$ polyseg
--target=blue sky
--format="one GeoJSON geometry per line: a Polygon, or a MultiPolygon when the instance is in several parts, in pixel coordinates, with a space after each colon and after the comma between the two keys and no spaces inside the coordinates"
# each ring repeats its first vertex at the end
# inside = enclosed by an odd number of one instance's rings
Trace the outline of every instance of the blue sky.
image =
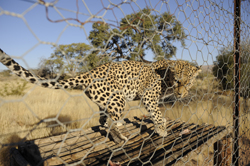
{"type": "MultiPolygon", "coordinates": [[[[195,61],[200,65],[208,65],[212,64],[216,57],[219,49],[232,43],[233,31],[233,18],[231,14],[233,11],[233,3],[230,1],[221,2],[217,4],[206,1],[189,1],[184,3],[184,1],[172,1],[168,2],[155,0],[139,0],[135,3],[127,3],[123,4],[118,7],[114,7],[111,3],[119,4],[123,1],[113,0],[90,0],[82,1],[78,0],[79,13],[78,18],[82,23],[95,15],[112,24],[117,25],[117,21],[129,14],[136,12],[146,7],[153,8],[158,11],[157,14],[168,12],[174,15],[182,23],[188,37],[186,41],[186,48],[182,48],[179,42],[172,43],[177,47],[177,54],[173,59],[181,59],[195,61]],[[113,10],[101,10],[105,7],[113,7],[113,10]]],[[[81,28],[79,23],[75,21],[64,21],[56,23],[50,22],[46,17],[45,7],[38,4],[20,0],[8,0],[4,1],[0,1],[0,34],[1,38],[0,43],[0,48],[10,55],[26,68],[36,68],[42,58],[47,58],[54,52],[51,43],[60,44],[67,44],[83,42],[89,44],[87,38],[93,23],[87,23],[81,28]]],[[[62,14],[64,18],[76,18],[76,13],[70,11],[77,11],[76,0],[59,0],[55,7],[50,7],[48,13],[50,20],[58,20],[62,19],[62,14]]],[[[152,61],[154,56],[150,50],[147,54],[146,59],[152,61]]],[[[0,63],[0,70],[8,69],[0,63]]],[[[54,2],[48,0],[45,2],[54,2]]],[[[92,19],[94,21],[101,19],[92,19]]]]}

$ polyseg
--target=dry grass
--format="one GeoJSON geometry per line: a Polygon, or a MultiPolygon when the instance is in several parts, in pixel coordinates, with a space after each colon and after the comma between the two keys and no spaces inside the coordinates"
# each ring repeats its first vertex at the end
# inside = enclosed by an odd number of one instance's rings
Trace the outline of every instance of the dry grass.
{"type": "MultiPolygon", "coordinates": [[[[220,90],[219,83],[211,74],[203,73],[203,76],[196,80],[191,90],[192,98],[182,101],[178,101],[172,104],[164,104],[161,110],[165,117],[172,119],[179,120],[183,121],[187,123],[202,124],[212,124],[216,126],[222,126],[233,127],[233,106],[234,108],[233,92],[231,91],[220,90]]],[[[240,134],[241,138],[245,138],[250,139],[250,110],[249,105],[244,108],[243,102],[243,98],[240,99],[241,104],[240,111],[240,134]]],[[[206,165],[213,165],[213,149],[213,145],[207,145],[207,149],[205,149],[203,153],[197,154],[197,157],[189,162],[187,165],[204,165],[205,161],[206,165]]],[[[250,99],[247,99],[246,103],[250,103],[250,99]]]]}
{"type": "MultiPolygon", "coordinates": [[[[20,141],[22,139],[27,139],[27,140],[40,138],[58,134],[71,129],[80,128],[84,129],[92,126],[99,125],[99,107],[91,101],[81,91],[77,90],[63,91],[65,90],[55,90],[43,88],[28,83],[28,88],[24,96],[9,96],[0,98],[0,142],[5,143],[12,143],[20,141]],[[40,125],[36,123],[41,122],[40,125]]],[[[185,122],[190,123],[200,124],[204,123],[213,124],[217,126],[232,126],[232,118],[233,104],[232,92],[228,91],[222,91],[219,89],[218,82],[210,75],[206,75],[197,80],[190,92],[195,95],[184,102],[180,101],[176,102],[173,104],[167,104],[162,107],[162,112],[167,118],[185,121],[185,122]]],[[[141,108],[138,100],[127,104],[125,117],[140,116],[147,114],[144,108],[141,108]]],[[[250,113],[245,113],[241,118],[241,134],[250,139],[249,125],[250,117],[250,113]]],[[[3,147],[0,151],[1,154],[5,154],[9,150],[3,147]]],[[[211,145],[205,154],[212,153],[212,147],[211,145]]],[[[8,81],[17,81],[17,78],[8,78],[8,81]]],[[[6,155],[0,155],[0,162],[4,157],[6,160],[6,155]]],[[[0,87],[7,81],[1,80],[0,87]]],[[[197,162],[201,162],[203,157],[199,157],[197,162]]],[[[241,107],[242,112],[243,107],[241,107]]]]}
{"type": "MultiPolygon", "coordinates": [[[[76,90],[65,91],[63,90],[56,90],[43,88],[32,84],[28,84],[28,88],[24,96],[14,96],[0,97],[0,142],[8,144],[11,143],[16,143],[22,139],[30,140],[45,137],[62,133],[72,129],[80,128],[85,129],[99,124],[99,107],[89,99],[82,91],[76,90]],[[36,123],[41,122],[40,125],[36,123]]],[[[146,113],[144,108],[139,109],[139,101],[134,102],[134,101],[127,104],[124,116],[128,117],[137,116],[141,116],[146,113]]],[[[1,154],[8,152],[10,146],[0,149],[1,154]]],[[[5,155],[0,155],[0,161],[7,158],[5,155]]],[[[2,80],[0,83],[0,87],[7,82],[2,80]]],[[[14,81],[18,81],[15,78],[14,81]]]]}
{"type": "MultiPolygon", "coordinates": [[[[1,135],[7,135],[11,133],[17,133],[22,138],[27,135],[26,139],[33,139],[50,136],[51,135],[57,134],[57,132],[63,132],[68,129],[77,128],[88,128],[99,124],[99,110],[98,106],[91,101],[82,91],[76,90],[68,90],[70,91],[48,89],[37,86],[36,85],[28,84],[29,88],[26,90],[26,94],[23,96],[8,96],[1,99],[0,114],[0,118],[1,124],[0,131],[1,135]],[[30,133],[28,131],[36,127],[40,129],[36,129],[30,133]],[[38,125],[36,124],[42,120],[45,120],[38,125]],[[55,129],[56,125],[62,129],[55,129]]],[[[126,117],[135,116],[142,116],[146,111],[142,108],[138,112],[139,102],[129,102],[127,105],[126,110],[130,109],[129,114],[125,113],[126,117]]],[[[1,81],[0,86],[4,83],[1,81]]]]}

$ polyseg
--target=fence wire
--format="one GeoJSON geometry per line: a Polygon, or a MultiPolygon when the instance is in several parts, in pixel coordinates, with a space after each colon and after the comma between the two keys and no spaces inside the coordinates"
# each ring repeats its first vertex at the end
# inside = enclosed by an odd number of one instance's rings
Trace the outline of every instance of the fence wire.
{"type": "MultiPolygon", "coordinates": [[[[100,126],[101,121],[107,116],[107,108],[101,108],[88,97],[88,89],[91,85],[83,88],[79,87],[68,90],[61,88],[57,90],[44,88],[27,82],[10,73],[3,64],[0,68],[0,165],[28,165],[148,165],[246,165],[250,164],[248,156],[250,152],[250,108],[250,19],[250,0],[241,0],[240,37],[239,50],[235,50],[234,22],[235,14],[233,1],[168,1],[162,0],[152,1],[148,0],[142,1],[113,1],[107,0],[93,1],[79,0],[66,2],[61,0],[48,1],[42,0],[34,1],[30,0],[18,1],[13,0],[0,3],[1,37],[0,48],[34,75],[47,78],[41,82],[63,80],[87,72],[95,82],[103,82],[105,78],[96,78],[94,68],[109,62],[107,73],[112,72],[112,65],[118,65],[127,60],[141,61],[144,67],[152,67],[152,61],[167,59],[178,61],[183,60],[195,66],[202,66],[202,71],[195,79],[186,97],[178,99],[171,94],[159,99],[159,108],[166,122],[165,129],[168,133],[165,138],[158,135],[152,122],[148,120],[151,114],[147,112],[141,96],[134,101],[126,101],[126,106],[122,117],[117,121],[120,131],[129,139],[115,144],[115,136],[111,134],[114,129],[100,126]],[[234,94],[236,92],[234,69],[239,64],[240,75],[239,94],[234,94]],[[234,55],[238,52],[240,63],[234,63],[234,55]],[[234,116],[235,106],[239,106],[239,116],[234,116]],[[239,102],[235,103],[235,95],[239,95],[239,102]],[[235,135],[235,126],[238,126],[239,134],[235,135]],[[239,121],[239,125],[234,124],[235,119],[239,121]]],[[[138,68],[139,76],[125,81],[138,80],[143,68],[138,68]]],[[[121,71],[125,70],[125,66],[121,65],[121,71]]],[[[121,89],[125,89],[128,84],[124,84],[121,89]]],[[[113,100],[109,97],[107,104],[113,100]]]]}

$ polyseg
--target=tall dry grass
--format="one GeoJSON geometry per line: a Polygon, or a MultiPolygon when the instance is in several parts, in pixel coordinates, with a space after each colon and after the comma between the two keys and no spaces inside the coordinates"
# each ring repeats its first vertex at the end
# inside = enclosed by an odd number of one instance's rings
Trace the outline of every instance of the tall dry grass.
{"type": "MultiPolygon", "coordinates": [[[[67,91],[63,90],[56,90],[43,88],[29,83],[24,96],[12,96],[0,97],[0,143],[11,143],[20,141],[22,139],[30,140],[45,137],[62,133],[72,129],[79,128],[85,129],[92,126],[99,125],[99,107],[91,101],[82,91],[76,90],[71,90],[67,91]]],[[[216,126],[232,126],[233,105],[234,106],[232,91],[224,91],[220,90],[218,81],[210,74],[205,74],[197,79],[193,87],[190,91],[191,96],[188,99],[179,101],[169,104],[163,104],[161,109],[165,117],[172,119],[184,121],[188,123],[203,124],[203,123],[212,124],[216,126]]],[[[128,102],[126,108],[125,117],[140,116],[147,113],[139,101],[128,102]]],[[[240,134],[250,139],[250,117],[249,110],[245,110],[241,117],[241,123],[240,134]]],[[[20,80],[16,78],[0,79],[0,87],[7,82],[15,82],[20,80]]],[[[213,149],[211,145],[206,153],[211,153],[213,149]]],[[[0,160],[7,157],[0,154],[0,160]]],[[[243,107],[241,107],[241,112],[243,112],[243,107]]],[[[246,102],[249,103],[250,99],[246,102]]]]}
{"type": "MultiPolygon", "coordinates": [[[[33,139],[50,136],[64,132],[71,129],[80,128],[88,128],[99,124],[99,107],[88,98],[82,91],[76,90],[71,90],[67,91],[63,90],[56,90],[43,88],[32,84],[28,84],[28,88],[26,91],[24,96],[8,96],[0,98],[1,103],[0,108],[0,131],[1,135],[0,139],[1,143],[3,139],[9,135],[13,134],[17,134],[20,138],[33,139]]],[[[141,116],[146,113],[144,108],[137,109],[140,107],[139,101],[128,102],[126,106],[126,111],[124,115],[127,117],[137,116],[141,116]]],[[[5,83],[4,81],[0,82],[0,86],[5,83]]]]}
{"type": "MultiPolygon", "coordinates": [[[[12,146],[17,146],[17,143],[22,140],[31,140],[59,134],[73,129],[80,128],[85,129],[94,126],[99,125],[99,107],[94,103],[80,90],[59,90],[47,89],[28,83],[28,87],[25,91],[25,96],[0,96],[0,142],[2,146],[0,149],[0,165],[8,165],[9,150],[12,146]]],[[[141,107],[139,101],[132,101],[127,104],[124,115],[127,118],[134,116],[140,117],[146,113],[145,109],[141,107]]],[[[2,79],[0,82],[0,88],[7,83],[13,83],[20,81],[20,79],[14,78],[7,78],[6,80],[2,79]]]]}
{"type": "MultiPolygon", "coordinates": [[[[220,90],[220,84],[211,74],[207,73],[203,73],[195,82],[190,92],[190,97],[188,99],[177,101],[173,103],[169,104],[163,104],[163,107],[160,108],[165,117],[167,117],[171,119],[178,120],[188,123],[201,124],[212,124],[216,126],[224,126],[232,128],[233,124],[233,112],[234,104],[233,93],[232,91],[224,90],[220,90]]],[[[240,137],[250,139],[250,98],[243,102],[243,98],[240,98],[241,107],[240,108],[240,137]]],[[[203,153],[199,153],[193,161],[197,164],[194,165],[203,165],[205,160],[210,161],[208,165],[213,165],[213,145],[204,145],[208,148],[205,148],[203,153]]]]}
{"type": "MultiPolygon", "coordinates": [[[[50,136],[56,134],[75,128],[86,128],[100,124],[99,123],[99,107],[91,101],[82,91],[76,90],[71,90],[67,91],[63,90],[56,90],[43,88],[29,83],[24,96],[8,96],[0,98],[0,131],[1,135],[8,135],[12,133],[17,134],[22,138],[33,139],[50,136]],[[41,124],[36,124],[42,120],[44,120],[41,124]],[[32,132],[29,131],[33,128],[32,132]]],[[[234,104],[233,99],[232,92],[222,91],[219,88],[219,82],[210,75],[208,74],[196,80],[192,89],[190,89],[192,96],[183,102],[182,100],[169,104],[164,104],[161,109],[163,113],[167,118],[184,121],[188,123],[202,124],[204,123],[213,124],[217,126],[228,126],[232,125],[232,117],[234,104]]],[[[147,113],[139,101],[128,102],[125,110],[130,110],[125,113],[125,117],[140,116],[147,113]]],[[[241,118],[246,129],[248,124],[245,122],[249,121],[249,113],[244,113],[241,118]]],[[[0,87],[7,82],[18,82],[18,79],[8,79],[10,80],[0,82],[0,87]]],[[[240,107],[242,113],[244,107],[240,107]]]]}

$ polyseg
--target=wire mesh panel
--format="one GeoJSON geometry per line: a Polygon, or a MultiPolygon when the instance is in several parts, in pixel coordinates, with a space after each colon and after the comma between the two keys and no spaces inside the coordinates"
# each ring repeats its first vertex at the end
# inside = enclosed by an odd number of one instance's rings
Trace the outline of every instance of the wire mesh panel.
{"type": "Polygon", "coordinates": [[[30,0],[19,1],[10,0],[0,2],[1,39],[0,44],[0,144],[0,165],[7,165],[135,165],[248,165],[250,161],[247,155],[250,151],[250,133],[249,129],[250,113],[249,107],[250,73],[250,24],[249,19],[250,1],[199,1],[120,1],[100,0],[96,1],[30,0]],[[239,114],[234,113],[238,108],[239,114]]]}

